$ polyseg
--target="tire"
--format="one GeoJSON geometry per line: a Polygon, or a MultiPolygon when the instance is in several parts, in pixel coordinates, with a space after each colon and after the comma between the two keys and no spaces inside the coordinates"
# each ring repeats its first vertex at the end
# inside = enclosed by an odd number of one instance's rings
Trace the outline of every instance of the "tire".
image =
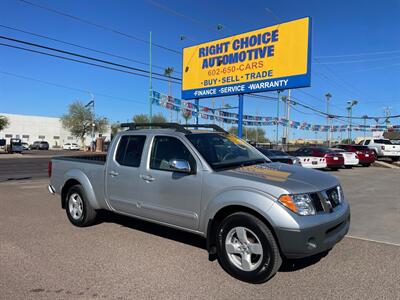
{"type": "Polygon", "coordinates": [[[74,225],[80,227],[84,227],[92,225],[95,222],[97,213],[90,204],[86,197],[82,185],[74,185],[68,190],[67,195],[65,201],[65,207],[67,216],[70,222],[74,225]]]}
{"type": "Polygon", "coordinates": [[[223,269],[232,276],[240,280],[251,283],[261,283],[267,281],[276,274],[282,263],[278,245],[271,231],[264,222],[249,213],[239,212],[230,215],[221,222],[216,232],[217,250],[218,260],[223,269]],[[242,263],[242,257],[247,257],[246,263],[242,263]],[[250,243],[253,247],[246,246],[250,243]],[[230,247],[232,252],[227,252],[230,247]],[[242,234],[244,230],[244,239],[242,234]]]}
{"type": "Polygon", "coordinates": [[[372,164],[370,163],[365,163],[367,164],[362,164],[363,167],[368,167],[372,164]]]}
{"type": "Polygon", "coordinates": [[[339,168],[337,167],[331,167],[330,170],[334,171],[338,171],[339,168]]]}
{"type": "Polygon", "coordinates": [[[400,158],[398,157],[393,157],[391,158],[393,162],[395,162],[399,161],[400,158]]]}
{"type": "Polygon", "coordinates": [[[352,169],[354,167],[352,165],[349,165],[345,166],[345,169],[352,169]]]}

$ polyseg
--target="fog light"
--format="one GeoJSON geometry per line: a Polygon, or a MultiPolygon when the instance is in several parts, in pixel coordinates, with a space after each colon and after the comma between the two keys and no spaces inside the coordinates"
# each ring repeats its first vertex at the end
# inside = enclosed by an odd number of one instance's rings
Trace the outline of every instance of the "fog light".
{"type": "Polygon", "coordinates": [[[313,238],[309,238],[306,244],[307,245],[307,249],[309,250],[313,250],[313,249],[317,248],[317,244],[315,238],[311,237],[313,238]]]}

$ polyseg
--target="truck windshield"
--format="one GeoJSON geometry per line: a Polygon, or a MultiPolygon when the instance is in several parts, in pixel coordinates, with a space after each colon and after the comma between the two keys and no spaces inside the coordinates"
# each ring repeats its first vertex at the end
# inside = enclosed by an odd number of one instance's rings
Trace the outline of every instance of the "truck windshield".
{"type": "Polygon", "coordinates": [[[233,168],[250,165],[258,164],[267,162],[265,158],[261,155],[251,146],[235,136],[230,134],[218,133],[196,133],[192,134],[188,134],[187,138],[200,153],[213,169],[217,170],[233,168]]]}

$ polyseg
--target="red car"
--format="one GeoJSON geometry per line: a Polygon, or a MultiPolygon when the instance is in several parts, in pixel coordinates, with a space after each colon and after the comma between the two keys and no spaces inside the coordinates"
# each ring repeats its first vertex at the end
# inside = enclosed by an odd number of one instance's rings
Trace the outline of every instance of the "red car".
{"type": "Polygon", "coordinates": [[[305,156],[324,157],[326,161],[327,165],[327,167],[331,169],[332,170],[336,170],[344,166],[344,158],[342,154],[336,152],[325,147],[303,147],[294,152],[295,157],[296,156],[305,156]]]}
{"type": "Polygon", "coordinates": [[[370,149],[366,146],[349,144],[340,144],[332,147],[333,148],[337,148],[342,149],[349,152],[353,152],[357,154],[359,160],[359,164],[363,166],[370,166],[376,159],[376,157],[374,151],[370,149]]]}

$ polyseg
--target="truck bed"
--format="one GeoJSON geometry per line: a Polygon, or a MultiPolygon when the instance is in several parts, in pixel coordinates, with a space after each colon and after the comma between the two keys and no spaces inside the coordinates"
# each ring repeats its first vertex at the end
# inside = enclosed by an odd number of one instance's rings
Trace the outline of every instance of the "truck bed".
{"type": "Polygon", "coordinates": [[[103,165],[106,163],[106,159],[107,155],[105,154],[98,154],[94,155],[90,155],[70,156],[64,156],[54,157],[53,160],[60,160],[78,162],[90,164],[98,164],[103,165]]]}

